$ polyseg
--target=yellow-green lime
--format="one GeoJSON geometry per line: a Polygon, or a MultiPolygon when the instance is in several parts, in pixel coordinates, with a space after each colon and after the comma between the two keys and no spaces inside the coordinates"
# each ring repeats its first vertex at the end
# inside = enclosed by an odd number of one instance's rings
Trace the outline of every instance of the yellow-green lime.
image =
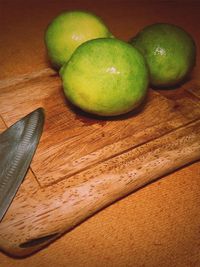
{"type": "Polygon", "coordinates": [[[45,32],[45,42],[48,54],[49,57],[54,66],[58,68],[68,61],[72,54],[79,45],[88,40],[104,37],[113,37],[109,30],[100,17],[96,16],[95,14],[83,11],[70,11],[68,12],[64,12],[55,17],[52,21],[48,26],[45,32]]]}
{"type": "Polygon", "coordinates": [[[172,86],[177,84],[183,80],[193,68],[195,64],[196,52],[196,47],[192,36],[183,29],[175,25],[170,24],[166,23],[156,23],[146,27],[138,33],[135,37],[131,39],[130,43],[142,52],[146,60],[149,67],[150,75],[150,81],[153,86],[172,86]]]}
{"type": "Polygon", "coordinates": [[[98,38],[100,39],[91,40],[84,43],[77,48],[68,62],[62,68],[61,74],[65,96],[75,105],[87,112],[103,116],[110,116],[123,114],[128,112],[140,105],[146,95],[148,83],[148,69],[144,58],[140,52],[129,44],[117,39],[111,38],[98,38]]]}

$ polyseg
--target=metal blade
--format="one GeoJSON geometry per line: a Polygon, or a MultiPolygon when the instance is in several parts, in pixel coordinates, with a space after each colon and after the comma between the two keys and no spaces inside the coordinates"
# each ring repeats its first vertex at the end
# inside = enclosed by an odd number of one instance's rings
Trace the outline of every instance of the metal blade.
{"type": "Polygon", "coordinates": [[[23,118],[14,124],[4,132],[0,134],[0,222],[12,201],[19,187],[25,176],[28,169],[42,133],[44,121],[44,110],[41,108],[39,108],[34,111],[23,118]]]}

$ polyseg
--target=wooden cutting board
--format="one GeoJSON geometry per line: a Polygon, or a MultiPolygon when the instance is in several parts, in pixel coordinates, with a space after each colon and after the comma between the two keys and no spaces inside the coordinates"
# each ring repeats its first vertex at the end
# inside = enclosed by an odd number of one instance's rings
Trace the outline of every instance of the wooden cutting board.
{"type": "Polygon", "coordinates": [[[41,71],[7,80],[0,81],[0,131],[2,131],[30,112],[39,107],[44,107],[46,116],[44,131],[29,171],[6,215],[0,225],[0,248],[10,254],[17,256],[26,256],[42,248],[98,211],[142,186],[200,158],[200,86],[193,81],[187,82],[182,86],[174,91],[167,91],[165,96],[150,88],[146,101],[139,109],[129,114],[114,118],[108,118],[104,119],[89,115],[75,108],[68,103],[64,96],[60,79],[52,69],[45,69],[41,71]]]}

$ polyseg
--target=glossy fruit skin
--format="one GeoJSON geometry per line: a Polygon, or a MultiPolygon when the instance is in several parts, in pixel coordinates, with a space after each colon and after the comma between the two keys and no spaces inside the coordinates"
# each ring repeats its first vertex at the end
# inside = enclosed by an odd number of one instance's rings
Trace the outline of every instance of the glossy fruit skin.
{"type": "Polygon", "coordinates": [[[104,23],[101,18],[91,13],[83,11],[71,11],[69,12],[64,12],[57,16],[52,21],[48,26],[45,32],[45,43],[47,50],[48,55],[52,63],[56,68],[60,68],[64,63],[68,61],[72,54],[79,45],[88,40],[96,38],[105,37],[112,37],[112,35],[104,23]]]}
{"type": "Polygon", "coordinates": [[[126,113],[137,107],[143,100],[146,94],[148,85],[148,70],[144,58],[138,50],[134,48],[129,44],[117,39],[107,38],[98,38],[100,39],[91,40],[84,43],[78,47],[68,62],[62,67],[61,76],[65,95],[72,103],[87,112],[103,116],[112,116],[126,113]]]}
{"type": "Polygon", "coordinates": [[[193,68],[195,66],[196,56],[196,48],[195,43],[193,39],[186,31],[179,27],[175,25],[164,23],[158,23],[147,26],[134,37],[129,42],[140,51],[144,56],[146,60],[149,67],[150,75],[150,81],[151,85],[158,87],[174,86],[183,81],[188,74],[193,68]]]}

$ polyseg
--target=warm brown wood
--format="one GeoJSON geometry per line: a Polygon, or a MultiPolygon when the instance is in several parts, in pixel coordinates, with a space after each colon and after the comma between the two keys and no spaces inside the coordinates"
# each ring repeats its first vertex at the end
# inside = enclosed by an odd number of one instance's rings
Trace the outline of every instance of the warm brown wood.
{"type": "Polygon", "coordinates": [[[194,119],[200,116],[199,100],[194,97],[191,99],[185,90],[180,94],[176,102],[169,100],[157,93],[156,91],[150,90],[146,101],[139,111],[114,119],[101,119],[89,116],[71,107],[66,101],[62,90],[60,78],[49,69],[20,79],[11,79],[10,82],[2,82],[2,85],[0,99],[1,104],[0,112],[7,124],[10,125],[34,109],[43,106],[46,112],[46,121],[43,135],[31,166],[41,186],[46,186],[66,178],[92,165],[119,154],[135,146],[148,141],[160,135],[194,119]],[[6,104],[9,98],[9,106],[6,104]]]}
{"type": "Polygon", "coordinates": [[[198,96],[198,86],[188,83],[183,86],[176,97],[169,92],[165,97],[150,89],[144,105],[136,112],[118,118],[102,119],[88,115],[74,108],[65,100],[62,90],[60,79],[55,72],[50,69],[46,69],[31,75],[26,75],[1,82],[0,107],[0,115],[8,126],[41,105],[46,110],[46,120],[43,134],[29,172],[9,210],[0,225],[0,247],[5,251],[14,255],[21,256],[28,255],[44,246],[75,226],[99,210],[150,182],[176,169],[200,158],[200,108],[198,96]],[[6,105],[9,98],[10,105],[6,105]]]}
{"type": "MultiPolygon", "coordinates": [[[[65,266],[80,267],[100,267],[104,266],[115,267],[142,267],[200,267],[199,243],[200,211],[200,160],[174,172],[111,205],[57,240],[47,247],[34,255],[19,260],[0,252],[0,267],[47,267],[51,266],[61,267],[65,266]]],[[[43,41],[44,30],[48,22],[62,10],[85,9],[94,12],[102,17],[115,35],[123,40],[127,40],[143,27],[149,24],[157,22],[167,22],[176,24],[182,27],[192,34],[196,41],[198,52],[197,62],[191,84],[185,84],[185,89],[199,92],[200,78],[200,63],[199,59],[200,43],[200,22],[199,18],[200,10],[200,1],[196,0],[103,0],[99,1],[83,0],[68,1],[64,0],[55,1],[49,0],[25,0],[11,1],[1,0],[0,5],[0,30],[1,34],[0,51],[0,80],[4,79],[8,82],[28,73],[36,72],[49,66],[43,41]]],[[[175,96],[179,94],[180,88],[170,91],[162,90],[161,94],[174,101],[175,96]]],[[[179,109],[176,102],[177,109],[188,116],[187,111],[179,103],[179,109]]],[[[191,111],[193,106],[191,101],[187,108],[191,111]]],[[[23,184],[25,191],[27,176],[23,184]]],[[[18,194],[21,195],[22,185],[18,194]]],[[[10,215],[16,213],[9,211],[10,215]]],[[[61,183],[67,180],[63,179],[61,183]]]]}
{"type": "Polygon", "coordinates": [[[200,119],[169,133],[161,137],[136,148],[85,171],[80,175],[72,176],[74,180],[83,181],[71,186],[65,181],[61,182],[46,189],[41,189],[36,191],[30,188],[21,192],[13,203],[6,219],[0,224],[1,242],[1,248],[15,255],[26,255],[40,248],[60,235],[75,226],[94,213],[118,199],[132,192],[138,188],[150,182],[163,175],[175,170],[179,167],[199,159],[200,155],[199,137],[200,135],[200,119]]]}
{"type": "Polygon", "coordinates": [[[6,131],[6,126],[2,118],[1,117],[0,115],[0,133],[4,131],[5,129],[6,131]]]}

